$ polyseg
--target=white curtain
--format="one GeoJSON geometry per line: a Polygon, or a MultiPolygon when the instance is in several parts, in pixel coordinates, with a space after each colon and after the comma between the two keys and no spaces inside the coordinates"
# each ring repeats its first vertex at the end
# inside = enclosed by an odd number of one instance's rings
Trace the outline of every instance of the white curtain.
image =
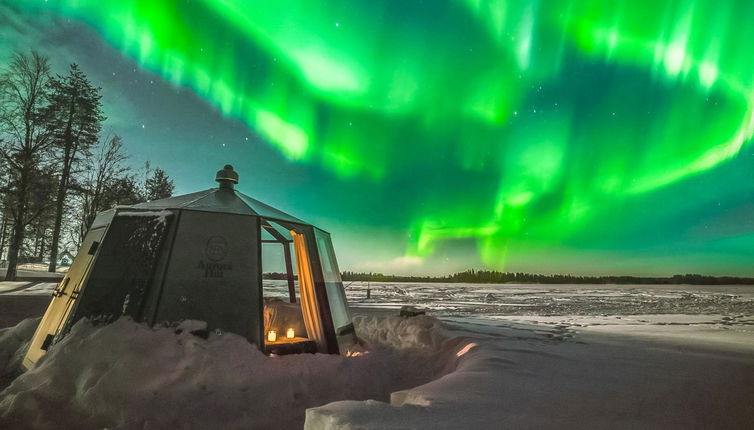
{"type": "Polygon", "coordinates": [[[319,351],[327,351],[327,346],[324,338],[322,325],[320,320],[318,306],[316,298],[312,273],[304,235],[291,230],[293,241],[297,267],[300,293],[301,308],[305,325],[309,339],[315,341],[319,351]]]}

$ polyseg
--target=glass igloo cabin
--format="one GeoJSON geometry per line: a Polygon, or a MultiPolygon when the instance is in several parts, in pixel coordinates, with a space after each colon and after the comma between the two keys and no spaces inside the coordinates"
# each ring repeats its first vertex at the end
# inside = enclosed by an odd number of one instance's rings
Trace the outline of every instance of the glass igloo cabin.
{"type": "Polygon", "coordinates": [[[36,331],[23,362],[30,369],[43,354],[67,333],[71,326],[83,318],[105,324],[125,315],[148,325],[173,324],[186,320],[206,321],[208,331],[231,332],[245,337],[266,353],[316,352],[334,354],[344,352],[357,340],[329,233],[239,192],[233,188],[238,182],[238,174],[228,165],[217,173],[218,188],[130,206],[122,206],[100,213],[90,228],[68,272],[54,291],[52,300],[36,331]],[[271,290],[262,280],[264,247],[275,247],[285,271],[284,282],[271,290]]]}

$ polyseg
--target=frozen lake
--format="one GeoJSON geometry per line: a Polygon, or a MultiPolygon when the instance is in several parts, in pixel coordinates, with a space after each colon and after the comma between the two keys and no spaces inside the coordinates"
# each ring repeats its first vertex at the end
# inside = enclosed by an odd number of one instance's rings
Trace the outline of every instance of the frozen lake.
{"type": "MultiPolygon", "coordinates": [[[[450,324],[477,331],[482,330],[511,329],[545,341],[577,341],[588,333],[613,336],[625,335],[647,339],[705,345],[709,347],[742,350],[754,353],[754,285],[692,285],[528,284],[388,283],[346,282],[346,293],[354,315],[369,313],[396,315],[401,307],[407,305],[415,306],[450,324]]],[[[14,283],[1,283],[0,294],[7,300],[16,300],[11,307],[25,312],[23,297],[42,300],[33,307],[41,314],[56,283],[40,283],[21,286],[14,283]]],[[[286,298],[288,294],[286,280],[264,280],[264,295],[286,298]]],[[[3,325],[11,325],[27,315],[9,315],[3,325]]]]}
{"type": "MultiPolygon", "coordinates": [[[[266,358],[244,339],[231,334],[212,335],[207,339],[158,327],[153,330],[126,320],[100,327],[80,325],[81,336],[70,335],[54,348],[42,366],[20,376],[13,372],[4,378],[11,384],[0,395],[0,427],[60,428],[168,428],[302,428],[312,429],[455,428],[666,428],[671,429],[750,428],[754,414],[754,286],[641,285],[584,285],[385,283],[345,283],[357,332],[369,348],[362,354],[349,357],[306,355],[266,358]],[[426,310],[430,317],[397,318],[399,307],[411,304],[426,310]]],[[[55,283],[0,285],[0,320],[8,314],[8,322],[41,315],[55,283]]],[[[17,357],[36,326],[32,319],[0,333],[0,357],[17,357]]],[[[287,297],[287,282],[265,280],[265,295],[287,297]]]]}
{"type": "MultiPolygon", "coordinates": [[[[731,326],[752,324],[750,316],[754,315],[754,285],[693,285],[525,284],[395,283],[357,282],[344,282],[350,306],[357,312],[362,309],[391,311],[409,305],[424,309],[432,315],[445,319],[468,317],[494,319],[514,317],[524,320],[551,320],[567,316],[605,318],[626,316],[638,321],[642,315],[675,315],[720,316],[720,324],[731,326]]],[[[55,283],[5,283],[0,283],[0,295],[49,295],[55,287],[55,283]]],[[[264,280],[264,296],[287,298],[288,293],[286,280],[264,280]]]]}
{"type": "MultiPolygon", "coordinates": [[[[371,283],[358,282],[344,282],[350,306],[360,308],[398,309],[402,306],[411,305],[429,310],[433,315],[443,317],[474,316],[553,316],[572,315],[595,316],[656,314],[720,314],[732,316],[754,313],[754,286],[742,285],[725,286],[685,285],[621,285],[513,284],[371,283]],[[367,299],[367,289],[372,291],[367,299]]],[[[283,297],[287,295],[286,281],[265,280],[265,292],[283,297]]]]}
{"type": "MultiPolygon", "coordinates": [[[[588,333],[606,336],[629,336],[646,340],[696,345],[719,349],[754,352],[754,285],[699,285],[523,284],[387,283],[345,282],[348,299],[354,314],[380,312],[394,315],[404,305],[416,306],[452,325],[476,332],[488,332],[492,330],[514,330],[531,338],[546,341],[580,341],[588,333]],[[367,289],[372,292],[367,299],[367,289]]],[[[287,292],[286,282],[265,280],[265,293],[285,296],[287,292]]]]}

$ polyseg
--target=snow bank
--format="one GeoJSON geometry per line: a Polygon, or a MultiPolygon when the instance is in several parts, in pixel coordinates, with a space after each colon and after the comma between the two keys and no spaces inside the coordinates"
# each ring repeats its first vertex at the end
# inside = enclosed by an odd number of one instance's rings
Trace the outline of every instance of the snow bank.
{"type": "MultiPolygon", "coordinates": [[[[83,321],[74,326],[71,334],[54,348],[30,371],[18,377],[0,395],[0,428],[116,428],[120,429],[187,428],[294,428],[346,430],[391,429],[607,428],[618,429],[649,428],[677,429],[716,428],[750,428],[754,418],[754,343],[729,342],[723,350],[718,343],[700,342],[685,336],[668,343],[665,336],[640,336],[633,332],[608,333],[575,324],[495,320],[466,317],[441,321],[425,316],[411,318],[360,316],[353,318],[359,335],[366,340],[366,347],[350,357],[323,355],[264,356],[255,347],[236,335],[211,333],[206,340],[188,333],[206,327],[202,322],[188,321],[178,328],[153,329],[124,319],[97,328],[83,321]]],[[[37,322],[28,321],[0,332],[0,365],[12,369],[37,322]]],[[[703,327],[725,337],[749,329],[751,318],[724,317],[725,324],[703,327]]],[[[690,327],[674,325],[655,326],[657,330],[699,329],[696,318],[674,316],[672,322],[686,321],[690,327]]]]}
{"type": "Polygon", "coordinates": [[[4,389],[19,372],[19,367],[29,343],[41,318],[35,318],[33,319],[25,319],[13,327],[0,329],[0,389],[4,389]]]}
{"type": "Polygon", "coordinates": [[[505,383],[498,371],[500,364],[507,361],[481,346],[478,340],[463,334],[453,335],[435,323],[432,330],[414,330],[416,325],[429,324],[436,319],[426,317],[414,318],[409,327],[391,327],[396,323],[401,324],[395,319],[381,321],[366,317],[364,321],[357,319],[373,339],[386,344],[401,345],[424,345],[437,352],[437,363],[445,366],[436,373],[444,376],[420,386],[391,393],[390,404],[374,400],[360,401],[340,401],[307,410],[306,415],[305,429],[337,429],[341,430],[370,429],[420,429],[498,428],[495,417],[499,399],[491,395],[496,384],[505,383]],[[397,332],[401,336],[391,336],[397,332]]]}
{"type": "Polygon", "coordinates": [[[754,360],[751,345],[734,350],[704,343],[664,343],[638,336],[618,336],[573,330],[569,336],[555,335],[563,332],[560,325],[545,329],[540,325],[494,325],[489,321],[464,318],[462,322],[445,325],[441,347],[433,348],[446,354],[440,361],[453,370],[423,385],[392,393],[389,403],[378,401],[340,401],[307,410],[305,428],[313,430],[440,429],[503,429],[512,428],[571,429],[594,428],[630,429],[640,428],[675,429],[750,428],[754,420],[754,360]],[[447,351],[455,351],[453,359],[447,356],[447,351]]]}
{"type": "MultiPolygon", "coordinates": [[[[340,400],[388,400],[390,393],[422,384],[449,370],[442,356],[447,351],[440,323],[432,318],[361,318],[356,319],[357,330],[367,341],[366,350],[351,357],[313,354],[267,357],[244,339],[233,334],[211,333],[206,340],[188,333],[201,328],[202,323],[186,322],[178,328],[150,328],[123,318],[109,325],[95,327],[86,321],[76,324],[69,335],[40,360],[35,368],[18,377],[0,395],[0,428],[302,428],[305,409],[340,400]]],[[[16,342],[3,347],[3,351],[18,351],[20,343],[16,342]]],[[[24,332],[17,339],[29,338],[32,334],[17,327],[12,332],[24,332]]]]}

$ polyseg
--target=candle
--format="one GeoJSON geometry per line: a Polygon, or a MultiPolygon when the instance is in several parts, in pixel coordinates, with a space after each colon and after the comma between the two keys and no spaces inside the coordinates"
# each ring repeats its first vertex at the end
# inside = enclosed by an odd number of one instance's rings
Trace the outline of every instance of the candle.
{"type": "Polygon", "coordinates": [[[288,328],[286,333],[286,337],[289,339],[293,339],[295,337],[295,333],[293,328],[288,328]]]}
{"type": "Polygon", "coordinates": [[[267,336],[267,340],[270,342],[275,342],[277,338],[277,335],[275,330],[269,330],[267,336]]]}

